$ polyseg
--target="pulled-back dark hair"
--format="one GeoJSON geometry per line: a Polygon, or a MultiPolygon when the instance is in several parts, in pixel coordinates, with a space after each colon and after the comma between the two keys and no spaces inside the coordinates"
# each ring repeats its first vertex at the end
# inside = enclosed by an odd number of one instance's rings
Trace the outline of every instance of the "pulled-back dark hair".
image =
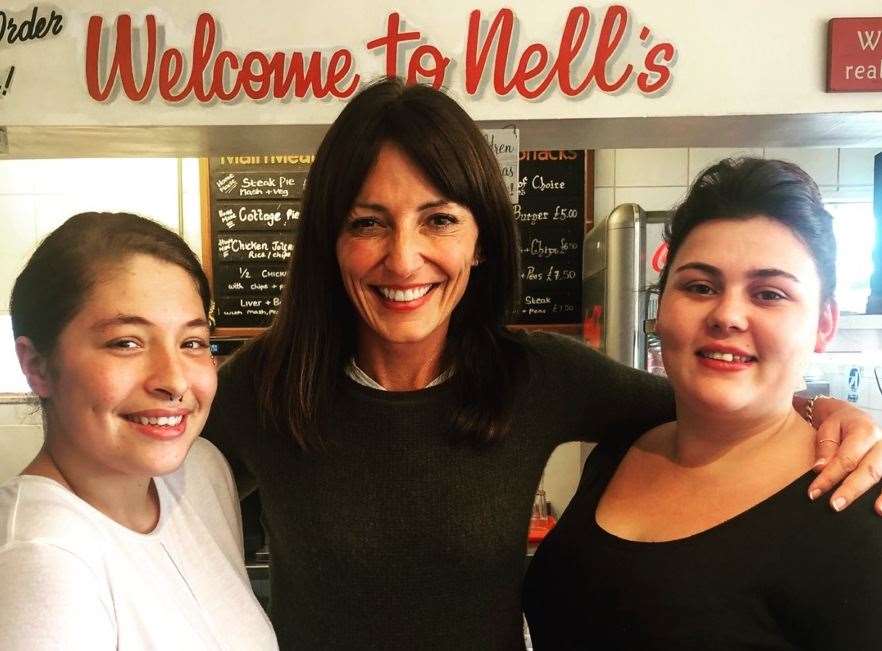
{"type": "Polygon", "coordinates": [[[348,214],[384,143],[396,144],[446,198],[468,207],[477,222],[482,263],[472,269],[466,292],[452,314],[444,362],[456,366],[452,382],[460,399],[451,427],[457,435],[479,441],[491,441],[506,431],[513,404],[513,390],[523,356],[520,346],[504,328],[519,293],[517,236],[512,207],[495,157],[477,126],[457,103],[442,92],[423,85],[408,85],[394,77],[373,83],[353,98],[333,123],[320,146],[306,182],[297,240],[278,316],[264,334],[252,342],[257,362],[257,390],[262,414],[276,427],[291,434],[304,449],[319,443],[326,434],[321,427],[330,408],[331,395],[355,349],[358,316],[345,291],[336,256],[336,242],[348,214]]]}
{"type": "Polygon", "coordinates": [[[794,163],[778,160],[746,157],[723,160],[707,168],[694,181],[685,200],[676,208],[672,220],[666,228],[665,238],[668,243],[667,263],[660,277],[658,287],[664,292],[670,269],[679,249],[689,234],[699,225],[717,219],[744,219],[762,215],[783,224],[804,243],[815,263],[821,283],[821,302],[827,302],[833,299],[836,283],[836,246],[831,214],[824,208],[818,187],[809,175],[794,163]]]}
{"type": "Polygon", "coordinates": [[[135,254],[145,254],[181,267],[192,277],[207,315],[210,307],[210,291],[208,282],[196,256],[177,234],[148,219],[127,213],[100,213],[90,212],[72,216],[42,241],[17,278],[13,287],[9,306],[14,337],[25,336],[31,340],[37,352],[46,358],[53,353],[60,334],[81,308],[101,272],[135,254]]]}

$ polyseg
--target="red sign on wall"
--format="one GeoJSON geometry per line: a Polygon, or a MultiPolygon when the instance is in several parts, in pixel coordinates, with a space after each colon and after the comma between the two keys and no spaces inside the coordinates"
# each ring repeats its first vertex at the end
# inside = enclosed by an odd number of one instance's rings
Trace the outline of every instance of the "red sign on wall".
{"type": "Polygon", "coordinates": [[[882,91],[882,16],[869,18],[833,18],[828,23],[828,59],[827,92],[868,91],[882,91]]]}

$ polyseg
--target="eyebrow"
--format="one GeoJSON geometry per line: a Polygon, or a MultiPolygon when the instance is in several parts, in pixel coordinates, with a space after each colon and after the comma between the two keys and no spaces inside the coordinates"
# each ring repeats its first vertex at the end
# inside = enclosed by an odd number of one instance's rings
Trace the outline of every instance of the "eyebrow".
{"type": "MultiPolygon", "coordinates": [[[[91,329],[98,331],[111,327],[125,325],[153,326],[154,324],[145,318],[135,315],[120,314],[114,317],[100,320],[93,324],[91,329]]],[[[203,318],[198,318],[189,321],[183,325],[186,328],[203,327],[209,327],[208,321],[203,318]]]]}
{"type": "MultiPolygon", "coordinates": [[[[790,273],[780,269],[774,268],[761,268],[759,269],[753,269],[748,272],[748,276],[757,278],[778,277],[784,277],[798,283],[801,282],[798,277],[790,273]]],[[[699,262],[692,262],[681,265],[675,269],[675,273],[686,270],[696,270],[704,272],[715,277],[722,277],[723,273],[720,269],[710,264],[699,262]]]]}
{"type": "MultiPolygon", "coordinates": [[[[439,199],[439,200],[423,203],[416,210],[421,211],[433,208],[436,208],[455,203],[448,199],[439,199]]],[[[355,207],[367,209],[379,212],[388,213],[388,209],[384,205],[376,203],[372,203],[356,202],[354,205],[355,207]]]]}

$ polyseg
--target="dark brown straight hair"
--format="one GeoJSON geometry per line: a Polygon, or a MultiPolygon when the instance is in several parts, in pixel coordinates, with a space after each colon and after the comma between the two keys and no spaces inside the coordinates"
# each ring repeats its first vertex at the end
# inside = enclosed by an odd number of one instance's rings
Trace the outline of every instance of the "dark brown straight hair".
{"type": "Polygon", "coordinates": [[[452,384],[458,403],[451,422],[452,438],[490,443],[508,431],[516,387],[525,372],[526,358],[521,342],[504,328],[519,294],[519,277],[517,235],[512,206],[493,153],[477,126],[458,104],[442,92],[423,85],[405,85],[399,78],[386,78],[374,83],[354,97],[333,123],[320,146],[306,182],[297,240],[278,314],[269,329],[245,348],[254,354],[258,400],[264,422],[290,434],[303,449],[318,447],[332,434],[322,429],[331,407],[332,393],[342,380],[345,365],[354,354],[358,316],[343,287],[336,256],[336,242],[351,207],[383,144],[391,143],[401,148],[445,197],[469,208],[478,224],[481,263],[472,269],[466,292],[452,314],[443,363],[455,367],[452,384]]]}

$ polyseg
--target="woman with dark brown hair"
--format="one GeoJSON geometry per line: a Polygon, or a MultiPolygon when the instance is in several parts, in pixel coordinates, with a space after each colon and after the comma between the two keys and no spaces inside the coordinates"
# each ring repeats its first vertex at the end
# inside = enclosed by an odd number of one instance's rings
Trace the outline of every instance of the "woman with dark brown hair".
{"type": "Polygon", "coordinates": [[[180,237],[152,221],[127,213],[83,213],[70,218],[41,243],[13,284],[10,308],[16,351],[28,383],[41,402],[44,427],[44,446],[23,472],[0,488],[0,648],[33,651],[64,649],[114,650],[175,649],[277,649],[276,641],[268,620],[251,592],[244,566],[241,524],[235,487],[228,464],[214,446],[198,437],[214,397],[217,376],[209,349],[209,285],[198,260],[180,237]]]}
{"type": "Polygon", "coordinates": [[[869,493],[842,514],[805,498],[814,477],[816,449],[813,427],[791,408],[792,388],[800,383],[810,354],[823,351],[836,331],[836,245],[831,218],[812,179],[797,166],[783,161],[748,158],[721,161],[701,173],[674,214],[668,234],[669,257],[661,278],[657,329],[677,406],[677,419],[653,428],[631,442],[606,440],[590,454],[576,497],[536,553],[525,580],[525,609],[536,649],[555,651],[582,649],[814,649],[825,650],[882,649],[882,625],[877,614],[882,592],[882,537],[869,493]]]}
{"type": "MultiPolygon", "coordinates": [[[[322,142],[308,177],[297,242],[279,314],[272,326],[220,370],[219,396],[205,433],[230,459],[242,495],[259,488],[272,562],[271,616],[283,649],[516,649],[524,647],[520,596],[528,524],[535,489],[550,453],[564,441],[626,438],[673,417],[673,399],[665,381],[619,365],[569,338],[539,333],[527,336],[506,329],[519,286],[515,222],[498,166],[480,131],[464,111],[442,92],[388,78],[365,89],[346,106],[322,142]]],[[[872,425],[852,444],[869,449],[872,425]]]]}

